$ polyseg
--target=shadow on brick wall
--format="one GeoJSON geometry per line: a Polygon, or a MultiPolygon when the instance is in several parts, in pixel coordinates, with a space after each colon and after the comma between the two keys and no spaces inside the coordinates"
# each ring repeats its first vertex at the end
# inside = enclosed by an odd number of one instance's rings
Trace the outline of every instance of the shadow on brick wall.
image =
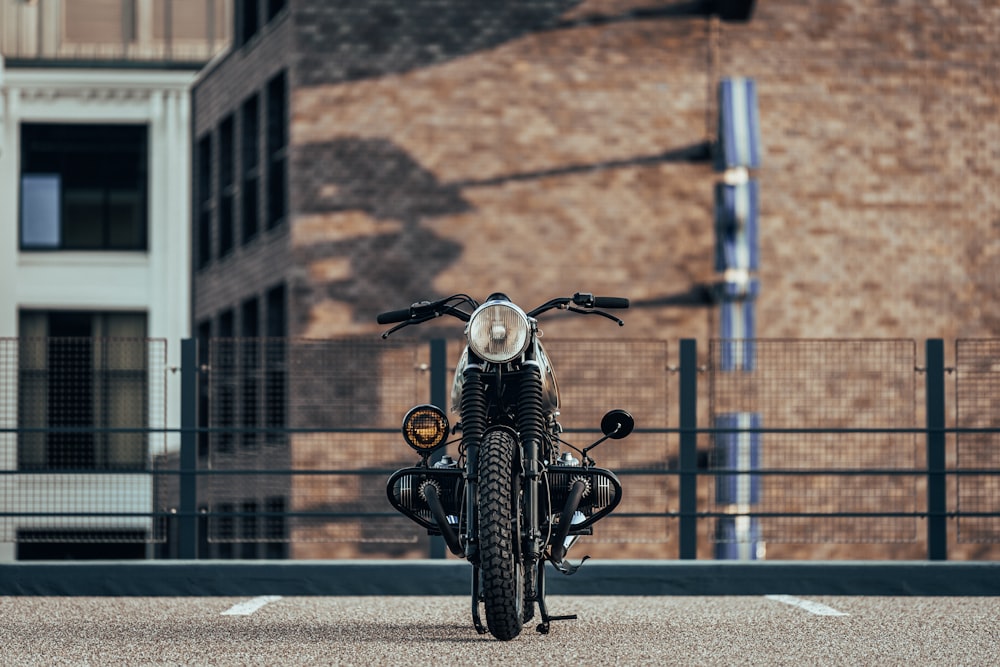
{"type": "Polygon", "coordinates": [[[656,2],[638,2],[606,12],[573,13],[583,0],[512,0],[505,2],[457,2],[453,0],[313,0],[296,10],[296,29],[302,58],[299,65],[300,85],[324,85],[379,77],[434,65],[462,56],[489,49],[530,33],[612,23],[679,18],[717,14],[725,20],[747,21],[753,12],[754,0],[671,0],[656,2]]]}
{"type": "Polygon", "coordinates": [[[316,286],[319,295],[351,304],[356,321],[368,321],[374,317],[373,306],[390,294],[400,304],[435,298],[434,279],[460,256],[463,249],[461,245],[442,238],[421,224],[425,219],[463,213],[472,209],[457,186],[441,183],[434,173],[424,168],[405,151],[387,139],[350,137],[303,146],[297,158],[305,167],[299,172],[309,174],[311,179],[302,184],[303,213],[324,214],[353,211],[360,211],[377,220],[401,222],[393,231],[313,244],[300,249],[302,259],[308,263],[339,257],[350,258],[350,276],[316,286]]]}

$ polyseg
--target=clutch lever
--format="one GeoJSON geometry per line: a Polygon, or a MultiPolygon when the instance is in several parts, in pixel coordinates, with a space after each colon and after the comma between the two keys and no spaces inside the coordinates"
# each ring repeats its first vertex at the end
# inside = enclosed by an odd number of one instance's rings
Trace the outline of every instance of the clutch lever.
{"type": "Polygon", "coordinates": [[[421,316],[421,317],[407,320],[395,326],[381,334],[381,338],[385,339],[392,334],[402,329],[412,325],[417,325],[435,318],[438,316],[435,312],[430,314],[421,316]]]}
{"type": "Polygon", "coordinates": [[[582,309],[570,306],[566,310],[573,312],[586,315],[590,315],[593,314],[602,316],[615,322],[620,326],[624,326],[624,321],[615,316],[603,311],[591,309],[582,309]]]}

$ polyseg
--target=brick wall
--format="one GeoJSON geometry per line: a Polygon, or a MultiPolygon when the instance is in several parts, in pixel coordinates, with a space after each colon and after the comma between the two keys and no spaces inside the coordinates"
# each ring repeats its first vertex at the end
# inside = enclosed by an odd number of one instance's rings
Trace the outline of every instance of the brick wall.
{"type": "MultiPolygon", "coordinates": [[[[299,59],[292,131],[296,212],[292,243],[300,249],[299,334],[324,337],[366,332],[376,311],[460,290],[481,297],[499,288],[526,305],[578,290],[630,296],[637,306],[626,318],[631,335],[706,338],[717,334],[713,310],[701,302],[701,289],[713,281],[712,171],[707,164],[670,160],[666,155],[712,138],[715,84],[720,76],[752,76],[758,81],[765,153],[762,183],[760,336],[985,336],[998,329],[1000,312],[990,298],[1000,262],[994,231],[1000,223],[996,178],[1000,120],[997,110],[997,9],[971,2],[927,3],[759,2],[751,23],[720,23],[658,11],[670,2],[555,2],[523,3],[530,11],[477,12],[463,3],[306,3],[296,21],[299,59]]],[[[569,335],[608,335],[603,321],[561,321],[548,327],[569,335]]]]}
{"type": "Polygon", "coordinates": [[[1000,330],[1000,306],[994,296],[1000,265],[1000,38],[1000,8],[995,1],[767,0],[748,23],[723,23],[675,11],[683,3],[649,0],[524,0],[485,10],[479,4],[441,0],[301,1],[291,3],[291,14],[208,72],[195,91],[195,137],[203,134],[283,66],[291,82],[290,221],[286,236],[268,237],[195,277],[196,322],[284,276],[289,285],[289,335],[319,338],[375,337],[375,313],[459,291],[482,298],[500,289],[526,307],[580,290],[632,298],[623,331],[603,319],[556,316],[542,323],[548,337],[697,338],[718,337],[718,314],[704,296],[714,280],[712,198],[718,175],[689,151],[713,139],[716,83],[723,76],[752,76],[758,83],[764,151],[761,185],[761,293],[757,308],[758,337],[987,338],[1000,330]]]}
{"type": "MultiPolygon", "coordinates": [[[[247,98],[256,93],[260,95],[260,125],[263,132],[267,122],[265,87],[268,81],[283,70],[292,73],[295,60],[293,24],[288,13],[282,15],[262,27],[256,37],[243,46],[234,49],[203,72],[193,91],[194,179],[195,191],[200,180],[197,143],[203,136],[212,136],[212,168],[213,192],[218,192],[219,145],[218,129],[223,119],[233,113],[235,124],[234,141],[236,180],[239,189],[241,176],[242,135],[240,107],[247,98]]],[[[258,218],[261,231],[253,243],[244,245],[240,235],[240,222],[244,213],[239,190],[236,194],[234,215],[236,232],[234,252],[222,260],[214,259],[204,270],[196,271],[194,281],[194,322],[214,318],[219,312],[228,308],[238,309],[240,303],[250,297],[261,296],[270,288],[293,275],[297,270],[288,250],[288,228],[284,225],[265,233],[265,194],[263,184],[260,190],[258,218]]],[[[218,248],[218,197],[213,202],[213,245],[218,248]]],[[[196,191],[192,220],[198,221],[198,195],[196,191]]],[[[261,168],[264,158],[264,139],[259,136],[261,168]]],[[[194,244],[199,237],[195,229],[194,244]]]]}
{"type": "Polygon", "coordinates": [[[1000,174],[1000,87],[997,62],[1000,55],[1000,7],[994,2],[837,2],[818,0],[811,2],[762,2],[752,24],[723,28],[721,70],[757,78],[767,155],[762,176],[762,275],[764,290],[760,305],[760,336],[984,337],[1000,332],[1000,309],[993,297],[1000,272],[1000,193],[995,185],[1000,174]]]}

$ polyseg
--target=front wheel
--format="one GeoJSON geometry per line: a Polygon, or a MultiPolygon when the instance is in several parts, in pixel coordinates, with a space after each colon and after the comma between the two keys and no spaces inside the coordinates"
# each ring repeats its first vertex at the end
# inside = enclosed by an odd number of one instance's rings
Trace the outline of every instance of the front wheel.
{"type": "Polygon", "coordinates": [[[520,633],[524,616],[524,600],[525,580],[523,564],[519,546],[520,491],[514,469],[516,442],[513,435],[505,430],[495,430],[487,434],[479,451],[479,494],[478,505],[482,590],[487,626],[493,636],[501,640],[511,640],[520,633]]]}

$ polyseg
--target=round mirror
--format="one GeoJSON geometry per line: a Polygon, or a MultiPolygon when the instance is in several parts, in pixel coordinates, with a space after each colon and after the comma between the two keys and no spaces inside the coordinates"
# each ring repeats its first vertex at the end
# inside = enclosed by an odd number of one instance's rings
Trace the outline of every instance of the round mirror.
{"type": "Polygon", "coordinates": [[[601,429],[605,436],[612,439],[621,439],[627,436],[633,431],[635,423],[633,418],[627,411],[620,409],[616,409],[608,412],[602,419],[601,424],[601,429]]]}

